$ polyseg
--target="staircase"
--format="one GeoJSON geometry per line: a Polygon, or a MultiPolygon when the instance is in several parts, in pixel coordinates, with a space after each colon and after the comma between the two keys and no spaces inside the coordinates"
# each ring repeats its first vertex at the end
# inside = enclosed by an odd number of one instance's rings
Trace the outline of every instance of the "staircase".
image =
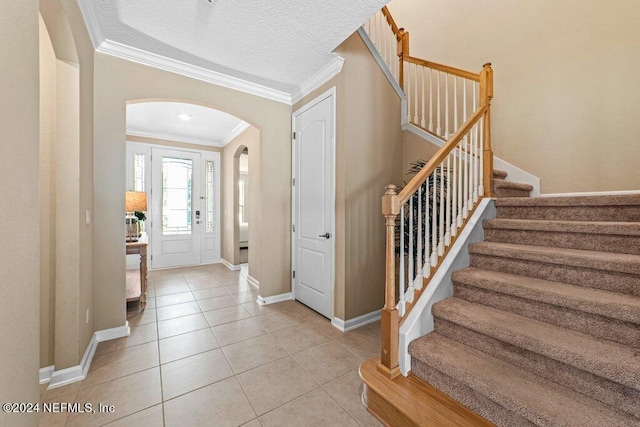
{"type": "MultiPolygon", "coordinates": [[[[453,273],[454,296],[433,305],[435,331],[412,342],[409,347],[412,358],[412,374],[434,386],[497,425],[640,426],[640,214],[640,195],[571,198],[498,198],[495,202],[498,218],[484,222],[485,241],[470,246],[471,266],[453,273]]],[[[496,178],[496,191],[504,190],[506,195],[519,190],[514,184],[500,188],[496,178]]]]}

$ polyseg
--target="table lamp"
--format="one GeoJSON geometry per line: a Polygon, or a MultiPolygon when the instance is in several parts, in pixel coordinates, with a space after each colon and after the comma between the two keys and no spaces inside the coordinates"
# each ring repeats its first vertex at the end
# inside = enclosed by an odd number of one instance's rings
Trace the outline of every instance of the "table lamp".
{"type": "Polygon", "coordinates": [[[126,192],[125,197],[125,210],[126,214],[125,218],[126,226],[126,242],[134,242],[138,241],[139,233],[139,225],[138,218],[134,217],[134,212],[143,212],[147,210],[147,199],[146,192],[126,192]]]}

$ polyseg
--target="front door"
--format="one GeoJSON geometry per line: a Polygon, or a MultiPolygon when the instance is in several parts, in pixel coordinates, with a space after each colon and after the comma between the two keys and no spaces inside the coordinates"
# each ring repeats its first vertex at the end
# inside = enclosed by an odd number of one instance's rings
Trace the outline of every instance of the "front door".
{"type": "Polygon", "coordinates": [[[152,162],[152,268],[161,268],[200,264],[202,259],[202,225],[204,216],[200,202],[200,171],[201,161],[198,153],[152,148],[152,162]]]}
{"type": "Polygon", "coordinates": [[[294,264],[295,268],[294,287],[295,298],[324,316],[331,319],[334,275],[334,235],[334,152],[335,130],[335,93],[331,90],[294,113],[294,126],[295,134],[293,147],[295,184],[294,185],[294,264]]]}

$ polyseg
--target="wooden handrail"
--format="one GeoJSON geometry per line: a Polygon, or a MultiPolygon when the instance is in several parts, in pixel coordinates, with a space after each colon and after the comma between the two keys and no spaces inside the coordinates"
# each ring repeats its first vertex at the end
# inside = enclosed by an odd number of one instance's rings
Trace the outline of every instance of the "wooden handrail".
{"type": "Polygon", "coordinates": [[[385,5],[382,9],[382,12],[386,19],[388,23],[391,27],[394,34],[397,36],[399,32],[399,28],[396,24],[387,7],[385,5]]]}
{"type": "Polygon", "coordinates": [[[445,65],[436,63],[429,61],[413,57],[406,55],[408,56],[404,56],[404,60],[408,62],[434,69],[468,79],[480,82],[480,75],[478,74],[445,65]]]}
{"type": "Polygon", "coordinates": [[[488,109],[488,105],[481,105],[473,115],[456,132],[410,181],[402,190],[398,195],[398,200],[397,205],[400,206],[404,205],[435,170],[469,131],[483,116],[488,109]]]}

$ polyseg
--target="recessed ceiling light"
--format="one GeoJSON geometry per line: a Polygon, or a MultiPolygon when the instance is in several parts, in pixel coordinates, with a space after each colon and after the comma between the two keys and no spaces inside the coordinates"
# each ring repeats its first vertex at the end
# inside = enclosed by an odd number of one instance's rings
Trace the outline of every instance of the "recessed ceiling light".
{"type": "Polygon", "coordinates": [[[182,113],[178,115],[179,118],[184,121],[189,121],[191,119],[191,115],[184,113],[182,113]]]}

